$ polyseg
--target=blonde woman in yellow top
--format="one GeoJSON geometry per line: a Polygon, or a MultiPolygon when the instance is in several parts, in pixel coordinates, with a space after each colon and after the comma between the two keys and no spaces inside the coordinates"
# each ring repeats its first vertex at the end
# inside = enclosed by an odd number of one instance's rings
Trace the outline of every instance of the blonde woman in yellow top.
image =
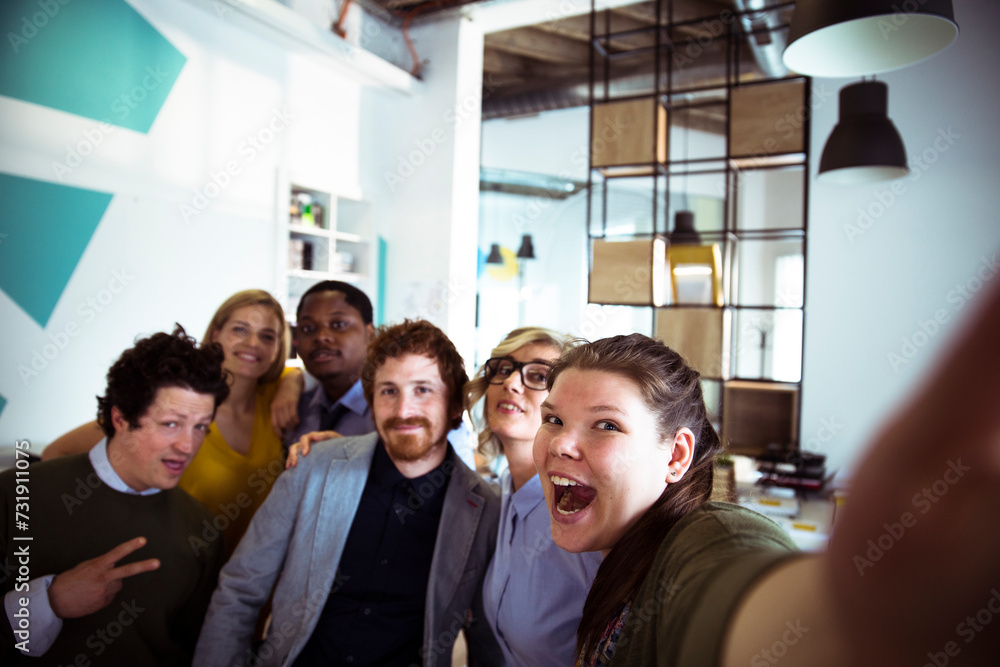
{"type": "MultiPolygon", "coordinates": [[[[285,465],[280,431],[297,425],[297,403],[303,384],[301,370],[284,368],[290,345],[290,336],[280,304],[264,290],[246,290],[234,294],[219,307],[208,326],[201,344],[218,343],[225,352],[224,368],[230,373],[231,388],[228,398],[219,406],[215,418],[199,452],[181,478],[179,485],[217,515],[211,525],[205,524],[201,533],[191,537],[192,549],[202,548],[225,535],[227,555],[232,553],[256,510],[266,497],[274,481],[285,465]]],[[[96,421],[67,433],[51,443],[42,454],[43,460],[88,451],[104,436],[96,421]]]]}

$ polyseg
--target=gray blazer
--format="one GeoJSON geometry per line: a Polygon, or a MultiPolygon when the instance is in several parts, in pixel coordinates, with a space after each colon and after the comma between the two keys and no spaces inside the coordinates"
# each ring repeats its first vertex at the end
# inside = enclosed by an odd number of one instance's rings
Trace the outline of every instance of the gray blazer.
{"type": "MultiPolygon", "coordinates": [[[[320,443],[295,468],[280,475],[229,562],[223,568],[197,643],[194,667],[242,667],[251,653],[251,642],[256,620],[276,581],[270,628],[265,643],[259,648],[257,666],[292,664],[309,639],[336,580],[336,573],[366,480],[378,439],[377,432],[362,436],[341,438],[320,443]]],[[[453,644],[459,632],[465,630],[470,658],[477,665],[503,665],[502,654],[482,614],[481,585],[495,547],[500,501],[492,488],[457,457],[449,446],[448,459],[455,467],[446,491],[428,584],[423,635],[424,667],[450,667],[453,644]]]]}

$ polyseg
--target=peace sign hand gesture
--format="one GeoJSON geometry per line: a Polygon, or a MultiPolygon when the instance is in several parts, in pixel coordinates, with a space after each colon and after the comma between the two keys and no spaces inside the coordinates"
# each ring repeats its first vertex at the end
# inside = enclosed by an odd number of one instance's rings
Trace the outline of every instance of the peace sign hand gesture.
{"type": "Polygon", "coordinates": [[[63,619],[81,617],[95,612],[111,603],[117,593],[122,587],[122,579],[138,574],[154,570],[160,567],[160,561],[154,558],[116,567],[117,562],[146,544],[146,538],[138,537],[119,545],[107,553],[87,561],[82,562],[75,567],[56,576],[49,587],[48,593],[50,605],[55,615],[63,619]]]}

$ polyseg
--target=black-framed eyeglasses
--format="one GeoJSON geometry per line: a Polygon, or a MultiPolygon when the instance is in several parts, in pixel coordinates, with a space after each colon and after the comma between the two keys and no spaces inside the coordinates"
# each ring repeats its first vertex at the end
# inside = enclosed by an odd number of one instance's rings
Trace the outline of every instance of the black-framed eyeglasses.
{"type": "Polygon", "coordinates": [[[536,390],[547,390],[547,384],[551,369],[551,365],[547,363],[534,361],[530,362],[519,362],[507,357],[488,359],[484,365],[484,374],[489,384],[503,384],[515,370],[519,370],[522,384],[529,389],[536,390]]]}

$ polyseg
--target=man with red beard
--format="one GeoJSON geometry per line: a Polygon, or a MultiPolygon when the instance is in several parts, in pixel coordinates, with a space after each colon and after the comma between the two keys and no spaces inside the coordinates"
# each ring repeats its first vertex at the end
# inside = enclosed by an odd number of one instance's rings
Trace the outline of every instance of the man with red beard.
{"type": "Polygon", "coordinates": [[[311,665],[450,666],[454,639],[464,630],[471,659],[478,665],[502,664],[501,653],[481,613],[480,586],[495,545],[500,503],[494,491],[461,461],[447,442],[447,432],[459,423],[463,410],[464,363],[453,344],[438,328],[425,321],[409,321],[380,330],[368,348],[361,382],[376,425],[376,433],[327,441],[279,478],[222,574],[200,636],[194,664],[215,667],[238,665],[311,665]],[[271,627],[263,643],[254,652],[251,641],[257,614],[274,587],[271,627]]]}

